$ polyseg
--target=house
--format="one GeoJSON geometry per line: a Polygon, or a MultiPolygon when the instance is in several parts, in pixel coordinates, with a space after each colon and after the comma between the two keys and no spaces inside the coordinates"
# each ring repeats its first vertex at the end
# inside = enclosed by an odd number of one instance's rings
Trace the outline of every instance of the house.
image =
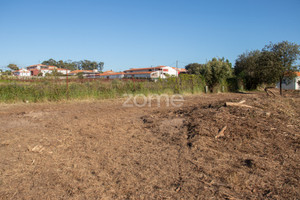
{"type": "Polygon", "coordinates": [[[167,78],[173,76],[177,77],[180,73],[183,73],[187,71],[184,69],[167,66],[156,66],[158,67],[142,68],[135,68],[127,70],[124,71],[125,74],[124,75],[125,78],[149,78],[154,79],[163,78],[161,79],[167,78]]]}
{"type": "Polygon", "coordinates": [[[29,70],[25,69],[21,68],[23,69],[21,69],[14,71],[13,72],[14,77],[15,76],[26,77],[31,76],[31,74],[29,70]]]}
{"type": "Polygon", "coordinates": [[[84,75],[82,76],[90,77],[95,76],[99,73],[97,69],[93,69],[95,70],[76,70],[69,72],[68,76],[69,75],[73,76],[78,74],[81,73],[84,75]]]}
{"type": "Polygon", "coordinates": [[[49,66],[41,64],[34,64],[36,65],[31,65],[27,67],[27,70],[31,70],[35,69],[39,70],[49,68],[54,68],[57,66],[49,66]]]}
{"type": "Polygon", "coordinates": [[[106,71],[100,74],[95,75],[100,78],[113,79],[120,79],[124,78],[124,72],[115,72],[111,70],[107,71],[106,71]]]}
{"type": "Polygon", "coordinates": [[[46,74],[51,74],[55,71],[59,72],[65,75],[71,72],[71,70],[59,68],[55,66],[50,66],[41,64],[37,64],[35,65],[31,65],[27,67],[27,70],[29,70],[32,77],[33,76],[38,76],[40,73],[42,76],[46,76],[46,74]]]}
{"type": "MultiPolygon", "coordinates": [[[[296,77],[291,80],[285,79],[283,81],[282,85],[282,89],[289,90],[300,90],[300,72],[296,72],[296,77]]],[[[277,83],[276,88],[280,88],[280,83],[277,83]]]]}

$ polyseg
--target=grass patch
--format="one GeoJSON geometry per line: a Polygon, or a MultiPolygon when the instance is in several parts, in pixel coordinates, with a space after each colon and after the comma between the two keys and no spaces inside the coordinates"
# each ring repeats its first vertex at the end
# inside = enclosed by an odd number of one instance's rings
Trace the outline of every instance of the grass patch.
{"type": "Polygon", "coordinates": [[[44,79],[34,82],[22,82],[15,80],[6,80],[4,79],[0,80],[0,102],[10,103],[21,102],[36,102],[70,100],[81,99],[106,99],[123,97],[124,94],[142,94],[146,96],[153,94],[191,94],[204,92],[205,82],[201,76],[189,75],[184,75],[179,78],[173,77],[166,79],[160,79],[155,82],[153,81],[145,81],[141,82],[137,81],[128,81],[119,80],[105,81],[101,80],[76,82],[71,82],[67,85],[65,81],[59,81],[44,79]]]}

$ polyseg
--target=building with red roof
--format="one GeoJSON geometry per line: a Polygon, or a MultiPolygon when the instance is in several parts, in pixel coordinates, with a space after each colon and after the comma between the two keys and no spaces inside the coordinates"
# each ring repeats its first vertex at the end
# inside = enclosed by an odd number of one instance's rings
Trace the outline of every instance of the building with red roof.
{"type": "MultiPolygon", "coordinates": [[[[286,79],[284,79],[282,85],[282,89],[289,90],[300,90],[300,72],[295,72],[295,76],[296,75],[292,80],[286,79]]],[[[276,87],[279,88],[280,88],[280,83],[277,83],[276,87]]]]}

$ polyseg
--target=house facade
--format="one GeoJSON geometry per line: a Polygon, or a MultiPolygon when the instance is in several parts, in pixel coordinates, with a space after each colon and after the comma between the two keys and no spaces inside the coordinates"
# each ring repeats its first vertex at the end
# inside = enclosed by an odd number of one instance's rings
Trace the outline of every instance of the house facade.
{"type": "Polygon", "coordinates": [[[101,78],[110,79],[120,79],[124,78],[124,72],[115,72],[111,70],[107,71],[106,71],[102,73],[97,75],[97,77],[101,78]]]}
{"type": "MultiPolygon", "coordinates": [[[[300,90],[300,72],[296,72],[296,77],[291,80],[283,80],[282,87],[282,89],[289,90],[300,90]]],[[[277,83],[276,88],[280,88],[280,83],[277,83]]]]}
{"type": "Polygon", "coordinates": [[[142,68],[135,68],[127,70],[124,71],[124,77],[127,78],[142,78],[157,79],[162,78],[162,79],[174,76],[176,77],[181,73],[185,72],[185,69],[176,68],[168,66],[156,66],[158,67],[142,68]]]}
{"type": "Polygon", "coordinates": [[[13,75],[15,76],[26,77],[31,76],[31,74],[29,70],[25,69],[18,69],[20,70],[13,71],[13,75]]]}
{"type": "Polygon", "coordinates": [[[65,75],[70,73],[72,71],[67,69],[58,68],[55,66],[51,66],[39,64],[35,64],[37,65],[32,65],[27,67],[27,71],[28,69],[30,72],[30,76],[38,76],[40,73],[42,76],[46,76],[47,74],[51,74],[55,71],[59,72],[65,75]]]}

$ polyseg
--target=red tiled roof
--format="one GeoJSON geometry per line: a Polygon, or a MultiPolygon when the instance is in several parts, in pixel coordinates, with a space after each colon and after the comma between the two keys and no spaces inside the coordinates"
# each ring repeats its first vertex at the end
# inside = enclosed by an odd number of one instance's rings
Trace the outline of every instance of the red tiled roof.
{"type": "Polygon", "coordinates": [[[117,72],[111,73],[107,73],[103,72],[105,73],[97,74],[97,76],[104,76],[117,75],[126,74],[123,72],[117,72]]]}
{"type": "Polygon", "coordinates": [[[184,68],[180,68],[172,67],[174,69],[178,71],[183,72],[188,71],[184,68]]]}
{"type": "Polygon", "coordinates": [[[145,72],[132,72],[124,73],[128,75],[141,74],[149,74],[154,72],[152,71],[147,71],[145,72]]]}
{"type": "Polygon", "coordinates": [[[71,71],[70,73],[74,73],[87,72],[95,72],[92,70],[73,70],[75,71],[71,71]]]}
{"type": "Polygon", "coordinates": [[[285,76],[288,76],[292,74],[293,73],[295,73],[296,77],[299,77],[300,76],[300,72],[285,72],[285,76]]]}

